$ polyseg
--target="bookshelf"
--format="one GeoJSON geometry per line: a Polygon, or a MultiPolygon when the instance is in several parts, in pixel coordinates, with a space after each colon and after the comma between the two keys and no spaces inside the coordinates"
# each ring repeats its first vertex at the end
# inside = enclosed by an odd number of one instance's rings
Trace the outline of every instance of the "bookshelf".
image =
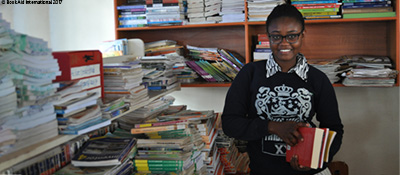
{"type": "MultiPolygon", "coordinates": [[[[19,163],[34,157],[57,146],[67,142],[73,139],[78,137],[80,135],[58,135],[58,136],[51,138],[45,140],[36,144],[30,146],[0,157],[0,172],[1,172],[19,163]]],[[[112,118],[111,121],[115,120],[146,105],[155,100],[161,97],[169,94],[175,91],[180,90],[180,86],[171,89],[166,91],[153,92],[149,92],[149,100],[145,103],[136,106],[132,106],[129,110],[116,117],[112,118]]]]}
{"type": "MultiPolygon", "coordinates": [[[[308,20],[306,20],[306,33],[305,40],[302,47],[302,51],[307,59],[313,59],[322,58],[335,59],[344,55],[386,55],[390,57],[395,64],[397,72],[399,69],[400,44],[399,33],[399,13],[396,13],[396,17],[370,18],[348,19],[308,20]]],[[[118,28],[118,12],[116,7],[126,2],[126,0],[114,0],[115,35],[116,39],[125,38],[139,38],[146,42],[168,39],[175,40],[180,45],[191,45],[201,47],[215,47],[235,51],[243,57],[245,63],[252,62],[252,53],[254,45],[254,36],[260,33],[265,33],[265,22],[251,22],[247,21],[231,23],[203,24],[172,26],[152,27],[118,28]]],[[[192,84],[185,84],[181,87],[229,87],[231,83],[194,83],[192,84]]],[[[393,0],[392,3],[396,12],[399,12],[399,0],[393,0]]],[[[399,75],[395,86],[399,86],[399,75]]],[[[333,86],[343,86],[338,83],[333,86]]],[[[247,14],[247,8],[245,8],[245,14],[247,14]]]]}

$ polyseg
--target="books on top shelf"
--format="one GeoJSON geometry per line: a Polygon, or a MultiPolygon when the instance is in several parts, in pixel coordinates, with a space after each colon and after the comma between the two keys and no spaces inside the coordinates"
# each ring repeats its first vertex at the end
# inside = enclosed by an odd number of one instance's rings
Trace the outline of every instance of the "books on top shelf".
{"type": "Polygon", "coordinates": [[[351,18],[361,18],[382,17],[393,17],[397,15],[394,11],[391,0],[373,1],[369,1],[361,0],[357,1],[351,0],[343,0],[342,11],[343,17],[344,19],[351,18]]]}
{"type": "Polygon", "coordinates": [[[222,6],[221,0],[188,0],[187,3],[188,8],[187,11],[188,23],[186,24],[196,24],[215,23],[219,22],[222,20],[222,16],[220,15],[221,9],[221,4],[222,6]]]}
{"type": "Polygon", "coordinates": [[[222,20],[221,23],[236,22],[241,22],[245,21],[245,13],[244,15],[245,8],[245,4],[243,1],[239,0],[222,0],[221,11],[220,15],[222,16],[222,20]]]}
{"type": "Polygon", "coordinates": [[[286,157],[286,161],[289,162],[294,155],[297,155],[299,164],[306,167],[309,167],[313,169],[322,168],[324,162],[328,162],[329,157],[329,153],[330,147],[337,132],[327,129],[329,128],[316,128],[302,127],[298,129],[302,136],[305,141],[298,142],[295,146],[291,147],[292,146],[287,145],[286,157]]]}
{"type": "Polygon", "coordinates": [[[116,8],[118,12],[118,27],[122,28],[137,27],[142,27],[147,26],[147,22],[146,5],[146,1],[139,1],[132,3],[128,2],[125,4],[120,5],[116,7],[116,8]]]}
{"type": "Polygon", "coordinates": [[[176,25],[180,25],[185,21],[186,3],[180,0],[156,1],[152,0],[154,1],[146,1],[146,14],[147,22],[148,26],[159,26],[176,25]]]}
{"type": "Polygon", "coordinates": [[[247,2],[248,14],[247,19],[248,17],[248,21],[266,21],[267,18],[272,11],[273,8],[278,5],[284,3],[284,1],[280,0],[272,0],[274,1],[268,0],[261,0],[263,1],[258,0],[254,1],[252,0],[248,0],[247,2]]]}
{"type": "Polygon", "coordinates": [[[127,159],[132,158],[135,156],[137,149],[137,142],[136,138],[121,138],[105,136],[100,136],[98,137],[94,137],[90,139],[85,143],[77,154],[73,157],[71,162],[73,166],[82,167],[99,167],[106,166],[119,165],[123,163],[127,159]]]}
{"type": "Polygon", "coordinates": [[[333,19],[342,18],[341,14],[339,12],[341,7],[341,3],[340,2],[336,0],[318,1],[305,1],[295,0],[291,2],[303,15],[304,19],[333,19]]]}

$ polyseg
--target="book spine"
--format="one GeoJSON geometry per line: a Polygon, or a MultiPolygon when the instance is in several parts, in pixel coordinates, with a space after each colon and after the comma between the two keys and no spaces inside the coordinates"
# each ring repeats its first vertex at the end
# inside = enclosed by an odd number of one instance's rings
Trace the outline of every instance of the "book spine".
{"type": "Polygon", "coordinates": [[[144,8],[145,10],[146,6],[147,5],[126,5],[124,6],[117,6],[117,10],[133,9],[143,9],[144,8]]]}
{"type": "Polygon", "coordinates": [[[207,81],[212,82],[216,82],[216,80],[208,73],[196,64],[195,61],[186,61],[185,63],[191,68],[198,73],[201,77],[207,81]]]}
{"type": "Polygon", "coordinates": [[[372,8],[387,7],[391,7],[391,4],[367,4],[365,5],[343,5],[342,8],[345,9],[361,8],[372,8]]]}
{"type": "Polygon", "coordinates": [[[152,132],[163,131],[175,130],[179,129],[183,129],[187,127],[186,125],[169,125],[167,126],[159,126],[155,127],[139,128],[132,128],[131,130],[131,134],[136,134],[152,132]]]}
{"type": "Polygon", "coordinates": [[[338,1],[336,0],[324,0],[320,1],[293,1],[292,4],[315,4],[330,3],[338,3],[338,1]]]}
{"type": "Polygon", "coordinates": [[[175,163],[182,164],[185,162],[182,160],[144,160],[136,159],[134,160],[135,164],[141,164],[145,163],[150,164],[171,164],[175,163]]]}
{"type": "Polygon", "coordinates": [[[298,9],[299,11],[303,13],[322,12],[335,12],[339,11],[339,8],[314,8],[310,9],[298,9]]]}
{"type": "Polygon", "coordinates": [[[135,128],[141,128],[155,126],[160,126],[171,125],[181,123],[185,123],[189,121],[187,120],[176,120],[176,121],[160,122],[156,123],[140,124],[135,124],[135,128]]]}

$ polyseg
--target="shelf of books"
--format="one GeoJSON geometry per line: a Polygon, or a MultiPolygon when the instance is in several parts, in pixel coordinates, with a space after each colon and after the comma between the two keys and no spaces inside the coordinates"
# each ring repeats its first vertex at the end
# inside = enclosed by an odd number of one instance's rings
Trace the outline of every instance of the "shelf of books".
{"type": "MultiPolygon", "coordinates": [[[[0,165],[0,172],[19,163],[23,161],[34,157],[55,147],[74,139],[81,135],[58,135],[35,144],[5,155],[1,156],[0,159],[1,164],[0,165]]],[[[127,114],[132,112],[146,105],[159,98],[171,93],[180,89],[180,85],[171,89],[164,91],[153,91],[149,92],[149,99],[142,103],[137,105],[131,106],[129,110],[124,112],[117,116],[110,119],[112,121],[124,116],[127,114]]]]}
{"type": "MultiPolygon", "coordinates": [[[[129,4],[129,0],[114,0],[115,24],[116,39],[129,38],[141,38],[145,43],[168,39],[176,41],[181,46],[193,46],[207,48],[217,48],[236,52],[242,63],[246,64],[257,60],[254,55],[259,52],[265,60],[268,50],[262,46],[257,50],[258,41],[256,36],[266,33],[265,22],[267,14],[279,3],[284,1],[258,2],[239,1],[230,2],[222,1],[216,4],[206,4],[206,0],[202,6],[205,11],[195,11],[195,3],[188,2],[186,6],[186,13],[173,14],[161,13],[166,16],[175,16],[175,20],[163,19],[160,11],[163,7],[162,1],[151,1],[153,4],[140,3],[145,11],[132,13],[138,9],[131,10],[122,9],[136,4],[129,4]],[[228,6],[232,6],[243,9],[240,14],[222,15],[225,9],[229,11],[228,6]],[[145,17],[137,21],[126,17],[137,16],[138,13],[145,17]],[[256,7],[265,8],[262,12],[258,12],[256,7]],[[144,23],[140,25],[136,24],[140,21],[144,23]],[[214,7],[219,10],[214,12],[214,7]]],[[[376,57],[388,57],[393,65],[389,67],[396,71],[400,71],[399,60],[400,53],[399,48],[399,5],[398,0],[385,0],[380,2],[379,9],[361,9],[362,0],[357,1],[357,5],[353,4],[353,0],[346,0],[331,4],[321,4],[322,7],[312,7],[296,0],[292,0],[292,4],[300,10],[305,18],[306,30],[305,40],[301,52],[310,60],[318,60],[322,59],[333,62],[349,56],[376,57]],[[320,15],[310,16],[309,9],[331,10],[327,15],[320,15]]],[[[224,79],[223,83],[209,82],[193,82],[182,84],[182,87],[228,87],[231,81],[224,79]]],[[[382,86],[399,86],[399,76],[390,79],[391,85],[386,84],[382,86]]],[[[182,4],[177,3],[168,5],[175,6],[178,11],[182,9],[182,4]]],[[[363,84],[347,84],[346,86],[370,86],[363,84]]],[[[342,82],[334,82],[333,86],[342,86],[342,82]]],[[[184,57],[188,56],[190,52],[184,51],[184,57]]],[[[353,75],[343,75],[343,77],[350,77],[353,75]]],[[[373,83],[371,86],[380,86],[373,83]]],[[[165,7],[171,9],[175,7],[165,7]]]]}

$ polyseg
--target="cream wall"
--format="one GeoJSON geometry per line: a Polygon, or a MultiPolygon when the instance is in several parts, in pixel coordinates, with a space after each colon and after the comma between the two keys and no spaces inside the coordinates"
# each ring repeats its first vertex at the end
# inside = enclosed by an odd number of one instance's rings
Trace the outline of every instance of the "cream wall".
{"type": "MultiPolygon", "coordinates": [[[[336,90],[342,119],[345,126],[345,133],[342,148],[335,158],[346,162],[349,166],[351,175],[394,175],[399,174],[399,101],[400,95],[398,87],[390,88],[361,88],[337,87],[336,90]]],[[[5,5],[0,5],[0,12],[4,18],[11,22],[16,31],[42,38],[50,42],[52,49],[56,51],[63,50],[76,50],[97,49],[101,41],[114,39],[113,21],[112,0],[68,0],[59,5],[17,5],[13,6],[5,5]]],[[[203,110],[212,109],[216,111],[222,111],[225,97],[228,88],[219,87],[213,88],[184,88],[180,91],[170,94],[176,98],[175,104],[186,104],[191,109],[203,110]]]]}

